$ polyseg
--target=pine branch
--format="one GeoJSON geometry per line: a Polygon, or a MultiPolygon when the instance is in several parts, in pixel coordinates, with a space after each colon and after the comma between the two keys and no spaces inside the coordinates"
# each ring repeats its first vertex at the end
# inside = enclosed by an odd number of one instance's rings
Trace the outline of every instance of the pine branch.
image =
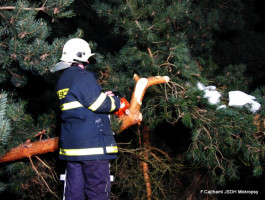
{"type": "MultiPolygon", "coordinates": [[[[46,0],[41,7],[37,8],[21,8],[24,10],[30,10],[41,11],[45,12],[45,8],[46,9],[49,7],[45,7],[45,5],[47,1],[48,0],[46,0]]],[[[0,10],[12,10],[16,9],[16,6],[2,6],[4,7],[0,7],[0,10]]]]}
{"type": "Polygon", "coordinates": [[[7,101],[7,94],[3,93],[0,93],[0,145],[5,145],[7,143],[10,133],[11,129],[10,122],[6,117],[7,101]]]}
{"type": "MultiPolygon", "coordinates": [[[[45,9],[49,8],[47,7],[40,7],[38,8],[21,8],[24,10],[30,10],[41,11],[45,11],[45,9]]],[[[14,6],[2,6],[4,7],[0,7],[0,10],[13,10],[17,8],[14,6]]]]}
{"type": "MultiPolygon", "coordinates": [[[[158,76],[146,78],[141,78],[135,74],[134,79],[136,83],[134,91],[131,100],[129,110],[129,114],[123,116],[119,118],[121,125],[120,132],[135,124],[139,123],[142,119],[142,114],[140,113],[140,109],[145,92],[148,87],[158,84],[165,83],[169,81],[169,77],[165,76],[158,76]]],[[[31,156],[48,153],[50,152],[54,152],[58,150],[58,146],[59,138],[55,137],[56,138],[51,138],[34,142],[27,142],[11,149],[7,154],[0,159],[0,163],[8,162],[13,161],[24,158],[30,158],[31,156]]]]}

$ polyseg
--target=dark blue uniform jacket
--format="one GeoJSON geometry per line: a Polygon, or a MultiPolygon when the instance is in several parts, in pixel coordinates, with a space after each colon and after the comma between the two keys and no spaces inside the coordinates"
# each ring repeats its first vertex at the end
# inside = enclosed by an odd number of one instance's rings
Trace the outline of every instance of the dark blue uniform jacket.
{"type": "Polygon", "coordinates": [[[60,144],[61,146],[59,154],[59,158],[63,160],[74,161],[102,159],[112,159],[116,158],[117,148],[114,138],[113,133],[110,128],[110,124],[108,114],[116,110],[120,107],[120,99],[117,97],[111,97],[101,92],[101,88],[96,79],[94,74],[77,66],[72,66],[65,70],[59,80],[56,86],[57,95],[60,101],[61,111],[61,118],[62,122],[61,127],[60,144]]]}

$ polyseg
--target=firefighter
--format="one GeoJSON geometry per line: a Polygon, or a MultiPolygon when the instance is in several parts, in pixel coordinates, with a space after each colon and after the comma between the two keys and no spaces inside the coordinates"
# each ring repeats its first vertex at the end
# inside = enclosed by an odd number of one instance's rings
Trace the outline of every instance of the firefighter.
{"type": "Polygon", "coordinates": [[[66,174],[64,196],[66,200],[83,200],[87,199],[96,200],[105,200],[109,199],[110,193],[110,167],[109,160],[115,159],[118,151],[114,138],[114,134],[111,130],[108,115],[116,111],[120,108],[120,98],[113,95],[110,91],[103,93],[101,88],[96,79],[95,75],[91,72],[85,70],[88,63],[89,57],[93,56],[89,44],[81,38],[72,38],[64,44],[61,60],[51,71],[53,72],[64,69],[63,73],[59,79],[56,88],[58,99],[59,97],[61,112],[61,127],[60,142],[59,159],[66,161],[66,174]]]}

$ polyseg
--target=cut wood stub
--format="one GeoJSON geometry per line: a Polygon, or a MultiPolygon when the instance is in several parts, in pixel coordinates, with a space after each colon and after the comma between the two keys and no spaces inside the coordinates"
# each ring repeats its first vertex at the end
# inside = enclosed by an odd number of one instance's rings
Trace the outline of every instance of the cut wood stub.
{"type": "Polygon", "coordinates": [[[139,124],[142,120],[142,115],[140,112],[140,110],[142,103],[143,98],[148,87],[158,84],[165,83],[169,82],[169,77],[167,76],[157,76],[146,78],[141,78],[136,74],[135,73],[134,78],[134,79],[136,83],[133,94],[132,95],[129,108],[129,115],[124,115],[119,118],[121,122],[120,132],[135,124],[139,124]]]}

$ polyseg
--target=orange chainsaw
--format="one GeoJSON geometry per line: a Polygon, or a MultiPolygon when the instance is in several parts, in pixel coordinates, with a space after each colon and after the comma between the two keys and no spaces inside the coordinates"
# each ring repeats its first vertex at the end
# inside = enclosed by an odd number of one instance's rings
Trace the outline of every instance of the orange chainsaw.
{"type": "Polygon", "coordinates": [[[118,91],[115,90],[111,92],[115,95],[115,96],[120,97],[120,107],[114,114],[119,117],[120,117],[125,114],[128,115],[129,113],[129,105],[130,105],[128,101],[123,97],[121,95],[118,91]]]}

